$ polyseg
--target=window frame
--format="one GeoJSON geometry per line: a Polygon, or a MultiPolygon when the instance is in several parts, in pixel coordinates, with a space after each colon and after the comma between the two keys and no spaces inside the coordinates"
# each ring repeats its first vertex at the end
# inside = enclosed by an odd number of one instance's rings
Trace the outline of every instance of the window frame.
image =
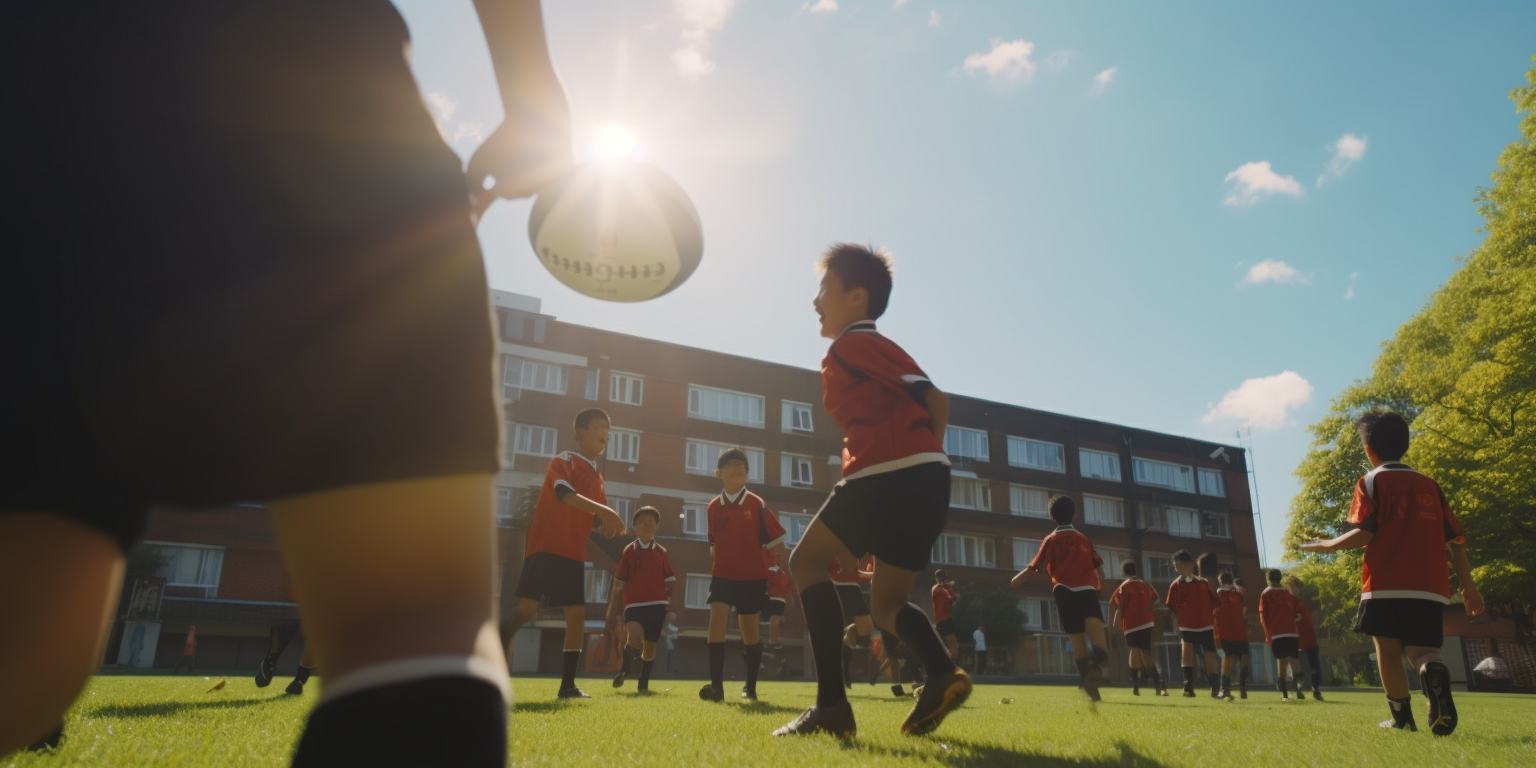
{"type": "Polygon", "coordinates": [[[1179,492],[1192,494],[1196,492],[1194,466],[1133,456],[1133,480],[1135,484],[1152,487],[1163,488],[1179,492]],[[1152,465],[1174,471],[1174,478],[1186,473],[1188,478],[1187,489],[1177,482],[1170,484],[1143,479],[1144,473],[1141,468],[1145,465],[1152,465]]]}
{"type": "Polygon", "coordinates": [[[683,538],[702,539],[707,540],[709,534],[708,527],[708,502],[685,502],[683,506],[682,527],[682,534],[683,538]],[[698,525],[697,530],[690,530],[690,512],[697,512],[696,518],[698,525]]]}
{"type": "Polygon", "coordinates": [[[541,425],[524,423],[514,423],[514,429],[512,437],[512,454],[517,455],[526,455],[547,458],[552,458],[559,455],[559,430],[555,428],[541,425]],[[531,450],[531,439],[533,430],[544,430],[546,438],[552,436],[553,450],[549,453],[542,453],[531,450]],[[530,438],[530,450],[524,450],[520,448],[522,442],[521,437],[525,429],[529,430],[530,438]]]}
{"type": "Polygon", "coordinates": [[[784,453],[781,457],[781,471],[780,486],[807,488],[814,486],[814,463],[811,457],[794,454],[784,453]],[[800,477],[802,467],[804,469],[805,479],[801,481],[800,477]]]}
{"type": "Polygon", "coordinates": [[[984,479],[957,474],[952,474],[951,481],[950,506],[954,508],[967,509],[982,511],[991,511],[992,505],[991,482],[984,479]],[[973,488],[976,498],[970,505],[956,500],[958,495],[964,496],[963,488],[973,488]]]}
{"type": "Polygon", "coordinates": [[[1211,512],[1207,511],[1201,513],[1202,533],[1203,538],[1223,540],[1229,540],[1233,538],[1230,514],[1221,512],[1211,512]],[[1219,521],[1220,525],[1215,527],[1223,528],[1223,532],[1212,532],[1212,521],[1219,521]]]}
{"type": "Polygon", "coordinates": [[[961,567],[996,568],[996,545],[994,537],[974,534],[943,532],[934,542],[931,556],[932,562],[961,567]],[[973,551],[978,562],[955,562],[944,559],[947,555],[946,541],[951,539],[958,540],[961,560],[965,560],[965,541],[971,541],[974,545],[973,551]],[[944,551],[944,557],[937,556],[933,552],[944,551]],[[990,548],[992,557],[987,558],[986,554],[990,548]]]}
{"type": "Polygon", "coordinates": [[[1083,522],[1088,525],[1122,529],[1126,527],[1126,504],[1122,498],[1083,493],[1083,522]],[[1118,509],[1119,522],[1100,522],[1090,517],[1090,499],[1097,501],[1107,501],[1116,502],[1118,509]]]}
{"type": "MultiPolygon", "coordinates": [[[[504,353],[502,374],[503,400],[516,401],[517,395],[511,389],[536,391],[565,396],[569,388],[569,369],[565,366],[504,353]],[[536,372],[542,369],[557,371],[559,381],[558,388],[550,387],[546,381],[544,386],[525,385],[524,366],[533,366],[536,372]],[[517,384],[511,383],[509,373],[513,362],[518,364],[517,384]]],[[[548,379],[548,371],[543,371],[543,378],[548,379]]],[[[534,374],[534,379],[541,378],[538,372],[534,374]]]]}
{"type": "Polygon", "coordinates": [[[1079,447],[1079,475],[1084,478],[1116,482],[1123,482],[1123,473],[1121,465],[1121,458],[1119,454],[1100,450],[1079,447]],[[1106,457],[1113,460],[1114,471],[1112,475],[1096,474],[1091,474],[1086,470],[1090,462],[1084,460],[1090,455],[1097,457],[1106,457]]]}
{"type": "Polygon", "coordinates": [[[1198,492],[1202,495],[1218,498],[1226,498],[1224,471],[1219,469],[1196,467],[1196,482],[1198,492]],[[1209,476],[1214,477],[1216,487],[1215,492],[1208,491],[1206,478],[1209,476]]]}
{"type": "Polygon", "coordinates": [[[691,383],[689,385],[687,414],[689,418],[761,429],[766,427],[766,396],[691,383]],[[703,397],[706,393],[718,395],[726,395],[744,398],[757,404],[756,421],[743,421],[703,414],[703,397]],[[700,396],[700,409],[695,409],[695,393],[700,396]]]}
{"type": "Polygon", "coordinates": [[[1008,466],[1065,474],[1066,470],[1065,453],[1065,444],[1013,435],[1007,435],[1008,466]],[[1050,466],[1028,463],[1029,448],[1030,444],[1056,447],[1058,461],[1056,466],[1050,466]],[[1015,447],[1018,446],[1017,461],[1015,447]]]}
{"type": "Polygon", "coordinates": [[[609,434],[609,442],[605,452],[607,459],[611,461],[629,464],[639,464],[643,433],[637,430],[611,428],[609,434]],[[630,455],[627,451],[626,456],[615,455],[614,450],[619,445],[620,441],[615,439],[622,436],[627,441],[632,443],[633,448],[632,453],[633,458],[625,458],[630,455]]]}
{"type": "Polygon", "coordinates": [[[1041,487],[1018,484],[1009,484],[1009,511],[1010,515],[1039,519],[1049,519],[1049,500],[1056,492],[1041,487]],[[1024,494],[1024,492],[1038,491],[1044,495],[1043,505],[1037,514],[1029,511],[1017,503],[1024,494]]]}
{"type": "Polygon", "coordinates": [[[814,416],[812,404],[786,400],[781,400],[781,427],[783,432],[795,434],[814,434],[814,416]],[[806,424],[803,428],[796,425],[802,413],[806,424]]]}
{"type": "Polygon", "coordinates": [[[723,452],[732,448],[741,448],[748,456],[748,482],[764,483],[766,453],[764,449],[747,446],[732,445],[688,437],[685,441],[685,474],[715,476],[719,457],[723,452]],[[713,453],[708,460],[697,466],[689,463],[694,457],[694,446],[710,449],[713,453]]]}
{"type": "Polygon", "coordinates": [[[686,573],[684,580],[684,608],[706,610],[710,607],[708,601],[710,583],[712,577],[708,574],[686,573]],[[701,586],[702,592],[701,601],[697,603],[691,602],[691,596],[694,592],[696,584],[701,586]]]}
{"type": "Polygon", "coordinates": [[[609,402],[639,406],[643,405],[645,376],[639,374],[613,370],[609,371],[609,402]],[[630,394],[634,394],[634,399],[630,399],[630,394]]]}
{"type": "Polygon", "coordinates": [[[986,430],[950,424],[946,426],[943,442],[943,451],[952,458],[966,458],[981,462],[990,462],[989,434],[986,430]],[[972,450],[974,453],[965,452],[965,450],[951,451],[951,438],[954,434],[956,443],[955,448],[972,450]]]}

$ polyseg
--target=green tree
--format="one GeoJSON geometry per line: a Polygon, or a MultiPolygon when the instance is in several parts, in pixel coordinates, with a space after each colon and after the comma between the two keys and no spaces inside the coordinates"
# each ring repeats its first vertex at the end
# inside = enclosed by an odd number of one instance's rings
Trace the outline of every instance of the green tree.
{"type": "Polygon", "coordinates": [[[969,639],[978,627],[984,625],[989,646],[1003,647],[1010,646],[1022,636],[1024,616],[1018,607],[1018,597],[1005,586],[989,585],[968,589],[955,607],[954,614],[957,638],[969,639]]]}

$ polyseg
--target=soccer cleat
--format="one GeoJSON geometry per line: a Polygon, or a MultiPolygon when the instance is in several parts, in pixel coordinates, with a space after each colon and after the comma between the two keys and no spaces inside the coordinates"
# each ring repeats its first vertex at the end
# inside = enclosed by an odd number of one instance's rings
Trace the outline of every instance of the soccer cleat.
{"type": "Polygon", "coordinates": [[[559,690],[557,696],[558,699],[589,699],[593,697],[582,691],[579,687],[573,686],[559,690]]]}
{"type": "Polygon", "coordinates": [[[848,739],[856,735],[856,724],[851,707],[847,702],[833,707],[811,707],[788,724],[773,731],[773,736],[811,735],[819,733],[827,733],[839,738],[848,739]]]}
{"type": "Polygon", "coordinates": [[[1320,691],[1321,690],[1313,689],[1312,696],[1315,701],[1322,701],[1324,700],[1320,691]]]}
{"type": "Polygon", "coordinates": [[[891,688],[893,695],[899,698],[905,697],[907,694],[902,685],[896,684],[891,686],[891,688]]]}
{"type": "Polygon", "coordinates": [[[1281,700],[1282,702],[1289,703],[1293,701],[1288,695],[1282,693],[1281,700]]]}
{"type": "Polygon", "coordinates": [[[1296,695],[1295,697],[1298,701],[1303,700],[1306,698],[1305,694],[1299,687],[1296,691],[1296,695]]]}
{"type": "Polygon", "coordinates": [[[931,732],[937,728],[948,713],[960,707],[973,691],[970,675],[962,669],[956,668],[953,672],[929,681],[922,689],[922,693],[901,727],[902,732],[911,735],[921,735],[931,732]]]}
{"type": "Polygon", "coordinates": [[[617,688],[621,688],[624,684],[626,677],[626,670],[622,669],[614,676],[612,683],[612,687],[617,688]]]}
{"type": "Polygon", "coordinates": [[[293,695],[302,695],[305,683],[295,678],[285,689],[285,693],[293,695]]]}
{"type": "Polygon", "coordinates": [[[707,683],[699,690],[699,696],[701,700],[713,702],[722,702],[724,697],[723,691],[712,684],[707,683]]]}
{"type": "Polygon", "coordinates": [[[1379,727],[1385,729],[1399,729],[1413,732],[1417,732],[1416,723],[1413,721],[1400,721],[1389,719],[1379,723],[1379,727]]]}
{"type": "Polygon", "coordinates": [[[743,700],[757,701],[758,697],[756,691],[747,687],[743,687],[740,696],[743,700]]]}
{"type": "Polygon", "coordinates": [[[277,656],[269,654],[261,662],[255,675],[255,683],[258,688],[264,688],[270,685],[275,674],[275,669],[277,656]]]}
{"type": "Polygon", "coordinates": [[[1427,663],[1420,675],[1422,689],[1429,700],[1428,717],[1431,732],[1437,736],[1445,736],[1451,734],[1457,726],[1457,713],[1452,698],[1450,677],[1448,667],[1438,660],[1427,663]]]}
{"type": "Polygon", "coordinates": [[[1192,698],[1196,697],[1196,695],[1192,688],[1185,687],[1182,692],[1182,697],[1187,698],[1192,698]]]}
{"type": "Polygon", "coordinates": [[[1092,702],[1098,702],[1102,701],[1099,689],[1102,678],[1102,673],[1097,663],[1090,662],[1086,667],[1080,688],[1084,691],[1092,702]]]}
{"type": "Polygon", "coordinates": [[[913,698],[920,698],[925,687],[925,685],[918,684],[920,685],[915,685],[911,693],[913,698]]]}
{"type": "Polygon", "coordinates": [[[26,747],[27,751],[35,752],[56,750],[59,746],[64,736],[64,724],[60,723],[55,730],[37,740],[26,747]]]}
{"type": "Polygon", "coordinates": [[[1233,701],[1234,697],[1230,690],[1222,690],[1220,698],[1229,701],[1233,701]]]}

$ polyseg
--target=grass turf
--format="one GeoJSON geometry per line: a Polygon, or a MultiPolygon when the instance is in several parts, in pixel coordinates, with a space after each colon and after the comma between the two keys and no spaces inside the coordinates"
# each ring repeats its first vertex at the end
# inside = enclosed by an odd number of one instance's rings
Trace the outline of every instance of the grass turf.
{"type": "MultiPolygon", "coordinates": [[[[784,766],[1202,766],[1536,766],[1536,699],[1521,695],[1461,694],[1456,698],[1463,722],[1448,739],[1376,728],[1387,713],[1380,691],[1325,692],[1328,701],[1280,702],[1274,690],[1252,691],[1247,701],[1228,702],[1199,698],[1132,696],[1126,688],[1105,688],[1105,702],[1092,707],[1070,687],[979,685],[966,706],[929,737],[911,738],[897,732],[911,701],[893,698],[887,686],[856,685],[850,696],[861,726],[858,737],[847,745],[828,737],[776,739],[768,734],[814,701],[813,683],[764,682],[756,705],[738,701],[739,683],[727,683],[727,702],[715,705],[697,699],[700,681],[654,680],[652,696],[637,696],[632,681],[617,692],[603,679],[581,680],[592,701],[556,701],[556,679],[514,678],[515,705],[509,733],[511,763],[520,766],[618,765],[627,768],[779,765],[784,766]]],[[[313,684],[302,698],[283,694],[286,677],[261,690],[244,674],[228,677],[224,690],[206,692],[218,676],[103,676],[95,678],[67,717],[67,738],[57,754],[16,754],[0,759],[0,766],[284,766],[319,687],[313,684]]],[[[1417,718],[1424,722],[1424,698],[1415,697],[1417,718]]]]}

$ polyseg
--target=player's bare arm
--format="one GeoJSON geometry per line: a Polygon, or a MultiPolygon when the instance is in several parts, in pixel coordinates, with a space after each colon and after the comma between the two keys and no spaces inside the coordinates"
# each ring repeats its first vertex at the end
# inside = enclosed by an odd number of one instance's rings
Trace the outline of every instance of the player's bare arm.
{"type": "Polygon", "coordinates": [[[613,538],[625,533],[625,525],[621,516],[608,506],[596,502],[578,493],[573,492],[565,494],[561,502],[598,516],[600,523],[600,530],[606,538],[613,538]]]}
{"type": "Polygon", "coordinates": [[[1326,540],[1317,540],[1303,543],[1299,546],[1300,550],[1324,554],[1340,551],[1363,548],[1373,540],[1374,536],[1372,532],[1362,529],[1354,529],[1340,536],[1326,540]]]}
{"type": "Polygon", "coordinates": [[[1479,616],[1484,612],[1485,608],[1483,601],[1475,585],[1464,543],[1454,542],[1448,542],[1447,548],[1452,565],[1457,574],[1462,596],[1469,616],[1479,616]]]}
{"type": "Polygon", "coordinates": [[[1017,589],[1026,584],[1035,581],[1049,580],[1049,576],[1046,572],[1034,567],[1026,567],[1015,575],[1010,582],[1011,588],[1017,589]]]}
{"type": "Polygon", "coordinates": [[[950,408],[948,396],[934,386],[927,387],[923,394],[925,408],[929,414],[934,433],[942,440],[946,431],[950,408]]]}

